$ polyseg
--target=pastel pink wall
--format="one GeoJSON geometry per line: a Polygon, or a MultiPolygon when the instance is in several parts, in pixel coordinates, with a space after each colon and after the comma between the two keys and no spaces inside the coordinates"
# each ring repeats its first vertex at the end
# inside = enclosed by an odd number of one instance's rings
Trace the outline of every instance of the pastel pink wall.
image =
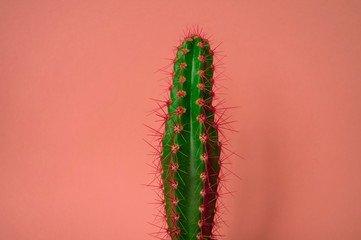
{"type": "Polygon", "coordinates": [[[151,239],[147,234],[157,230],[147,223],[153,221],[154,206],[146,203],[154,201],[155,196],[151,189],[141,186],[150,180],[150,148],[143,141],[147,133],[143,123],[158,127],[155,116],[147,116],[147,112],[155,107],[155,103],[148,100],[159,96],[163,91],[162,74],[155,71],[170,63],[165,59],[173,57],[172,50],[188,25],[198,24],[217,42],[222,42],[220,48],[228,57],[224,59],[225,73],[232,79],[222,83],[229,91],[224,96],[228,105],[241,107],[232,111],[238,133],[228,135],[234,150],[244,158],[234,158],[233,171],[241,177],[242,181],[233,178],[228,187],[237,192],[225,201],[230,212],[225,216],[228,225],[223,228],[225,239],[240,240],[357,240],[361,239],[361,15],[361,2],[357,0],[249,1],[165,1],[106,0],[90,1],[37,1],[14,0],[0,2],[0,239],[8,240],[113,239],[151,239]]]}

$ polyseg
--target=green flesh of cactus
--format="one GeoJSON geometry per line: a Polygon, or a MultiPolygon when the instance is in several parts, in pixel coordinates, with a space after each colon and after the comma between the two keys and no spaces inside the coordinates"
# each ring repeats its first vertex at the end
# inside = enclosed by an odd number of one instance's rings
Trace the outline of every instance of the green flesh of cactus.
{"type": "Polygon", "coordinates": [[[212,105],[213,94],[212,90],[213,80],[213,54],[210,49],[208,41],[197,35],[192,35],[179,46],[174,65],[174,71],[173,84],[171,88],[170,99],[168,107],[168,118],[165,125],[165,131],[163,140],[162,167],[162,172],[166,218],[168,225],[168,232],[172,240],[212,239],[212,230],[214,219],[217,196],[218,178],[220,167],[219,163],[220,149],[218,138],[217,126],[214,122],[214,109],[212,105]]]}

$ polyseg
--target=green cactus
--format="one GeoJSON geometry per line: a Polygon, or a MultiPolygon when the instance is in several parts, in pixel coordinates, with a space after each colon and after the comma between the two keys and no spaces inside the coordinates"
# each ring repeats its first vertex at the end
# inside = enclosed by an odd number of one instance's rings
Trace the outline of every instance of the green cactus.
{"type": "Polygon", "coordinates": [[[173,84],[170,89],[170,99],[168,103],[168,111],[162,143],[163,150],[161,159],[164,199],[168,232],[172,240],[213,239],[212,231],[216,207],[218,180],[220,168],[219,159],[221,151],[218,140],[218,128],[214,120],[214,109],[212,101],[214,95],[212,90],[213,82],[213,52],[210,48],[208,41],[196,33],[186,38],[178,48],[174,66],[173,84]]]}

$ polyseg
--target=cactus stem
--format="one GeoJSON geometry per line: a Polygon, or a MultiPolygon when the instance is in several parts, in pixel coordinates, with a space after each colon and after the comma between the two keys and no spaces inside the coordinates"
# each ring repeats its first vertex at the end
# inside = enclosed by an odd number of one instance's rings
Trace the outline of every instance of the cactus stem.
{"type": "MultiPolygon", "coordinates": [[[[174,66],[172,71],[164,71],[174,81],[168,86],[169,93],[167,100],[159,104],[159,110],[164,112],[158,116],[162,116],[162,127],[164,131],[155,133],[162,140],[158,147],[163,149],[156,154],[160,157],[160,162],[157,162],[158,176],[161,176],[162,182],[157,188],[163,191],[161,203],[165,211],[163,215],[167,223],[162,228],[171,240],[192,240],[196,239],[211,240],[217,235],[214,222],[218,217],[215,212],[220,208],[215,204],[219,196],[217,191],[219,187],[219,172],[221,164],[220,154],[221,148],[219,141],[219,136],[223,136],[218,125],[226,122],[219,120],[222,115],[222,110],[216,112],[217,105],[212,104],[214,97],[214,78],[218,77],[218,71],[215,76],[213,60],[214,51],[210,49],[209,43],[197,28],[196,34],[188,33],[181,44],[177,48],[176,58],[170,60],[174,66]]],[[[163,235],[159,239],[165,239],[163,235]]]]}

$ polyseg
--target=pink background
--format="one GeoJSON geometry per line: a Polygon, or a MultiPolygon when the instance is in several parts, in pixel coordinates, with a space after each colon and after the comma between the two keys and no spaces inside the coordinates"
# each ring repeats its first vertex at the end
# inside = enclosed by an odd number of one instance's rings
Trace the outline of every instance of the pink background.
{"type": "Polygon", "coordinates": [[[0,239],[8,240],[113,239],[151,239],[147,234],[157,230],[147,223],[153,220],[155,195],[151,189],[140,185],[152,179],[150,166],[152,149],[142,140],[149,133],[142,123],[157,127],[156,116],[146,114],[157,105],[148,98],[158,98],[164,91],[163,73],[155,72],[170,62],[165,58],[173,58],[173,48],[189,25],[199,24],[215,43],[223,42],[219,49],[228,56],[224,59],[225,73],[232,79],[224,81],[226,105],[240,107],[231,111],[238,133],[227,135],[232,143],[232,149],[244,158],[233,158],[233,170],[242,180],[232,177],[228,186],[237,193],[225,200],[229,212],[224,216],[228,226],[222,228],[225,239],[236,240],[361,240],[361,2],[357,0],[243,1],[164,1],[121,1],[38,1],[2,0],[0,6],[0,239]]]}

